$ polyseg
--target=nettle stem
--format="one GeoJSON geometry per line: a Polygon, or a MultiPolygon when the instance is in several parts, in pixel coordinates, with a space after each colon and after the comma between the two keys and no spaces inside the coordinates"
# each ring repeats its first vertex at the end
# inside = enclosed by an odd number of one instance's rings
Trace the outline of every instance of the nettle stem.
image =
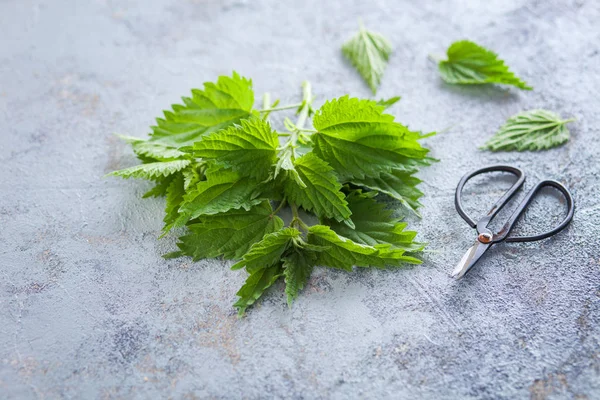
{"type": "Polygon", "coordinates": [[[303,91],[303,100],[301,104],[302,106],[296,124],[296,129],[300,130],[304,129],[304,126],[309,115],[310,108],[313,100],[311,90],[311,85],[309,81],[304,81],[302,85],[303,91]]]}
{"type": "MultiPolygon", "coordinates": [[[[314,130],[304,128],[310,115],[313,99],[311,84],[307,81],[302,82],[302,103],[277,107],[269,107],[270,100],[270,96],[267,92],[263,96],[263,109],[258,111],[265,114],[266,119],[271,111],[276,111],[294,109],[299,109],[298,113],[298,117],[295,124],[286,119],[285,126],[289,133],[277,133],[281,137],[287,137],[287,139],[280,148],[284,158],[286,153],[293,164],[297,156],[296,150],[299,146],[299,141],[304,132],[309,133],[314,133],[314,130]]],[[[273,216],[283,208],[287,201],[292,211],[293,217],[290,223],[290,226],[296,225],[304,230],[308,230],[308,225],[299,217],[297,205],[284,199],[273,212],[273,216]]]]}
{"type": "MultiPolygon", "coordinates": [[[[294,129],[291,130],[291,135],[288,141],[292,151],[292,163],[296,157],[296,149],[298,146],[298,139],[308,119],[313,99],[311,88],[311,84],[307,81],[302,82],[303,95],[302,104],[294,129]]],[[[296,222],[300,228],[302,228],[307,231],[308,227],[299,216],[296,204],[290,202],[293,214],[293,218],[290,225],[296,222]]]]}
{"type": "MultiPolygon", "coordinates": [[[[279,111],[292,109],[301,107],[303,103],[297,103],[299,104],[294,104],[283,106],[273,107],[269,107],[268,104],[266,105],[263,104],[263,109],[257,111],[261,113],[266,113],[274,111],[279,111]]],[[[266,96],[269,93],[265,93],[266,96]]]]}

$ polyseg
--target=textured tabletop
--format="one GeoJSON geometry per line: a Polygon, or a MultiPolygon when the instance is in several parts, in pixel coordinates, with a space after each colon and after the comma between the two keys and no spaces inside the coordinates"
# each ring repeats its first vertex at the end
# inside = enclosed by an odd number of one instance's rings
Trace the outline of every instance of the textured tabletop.
{"type": "MultiPolygon", "coordinates": [[[[600,131],[598,127],[600,76],[600,8],[597,1],[374,1],[92,0],[2,0],[0,8],[0,398],[127,398],[258,398],[600,399],[600,131]],[[164,260],[161,255],[175,248],[175,235],[157,241],[162,224],[163,199],[141,200],[149,184],[102,177],[108,172],[136,164],[134,154],[113,133],[145,137],[154,118],[194,87],[235,70],[252,79],[258,97],[266,90],[286,104],[299,101],[301,81],[310,80],[318,103],[345,94],[371,98],[370,90],[341,56],[340,45],[357,30],[358,18],[393,41],[395,49],[377,97],[403,96],[389,111],[413,129],[444,132],[424,142],[440,162],[422,171],[423,219],[409,218],[410,224],[429,245],[422,266],[398,270],[363,269],[349,273],[318,268],[291,309],[287,307],[280,283],[240,320],[232,306],[246,272],[229,270],[230,262],[209,260],[193,263],[188,259],[164,260]],[[496,245],[462,282],[448,276],[475,236],[453,209],[454,186],[465,172],[495,162],[516,165],[527,171],[526,190],[541,178],[558,179],[571,189],[577,205],[574,220],[565,231],[540,243],[496,245]],[[495,87],[454,87],[444,84],[427,54],[443,54],[450,42],[466,37],[493,49],[535,89],[531,92],[495,87]],[[511,114],[531,108],[545,108],[578,120],[570,126],[573,137],[564,147],[537,153],[490,153],[477,150],[511,114]]],[[[535,202],[518,229],[533,231],[564,213],[558,197],[548,192],[535,202]]],[[[500,176],[494,186],[480,179],[468,189],[473,210],[483,211],[511,182],[500,176]]]]}

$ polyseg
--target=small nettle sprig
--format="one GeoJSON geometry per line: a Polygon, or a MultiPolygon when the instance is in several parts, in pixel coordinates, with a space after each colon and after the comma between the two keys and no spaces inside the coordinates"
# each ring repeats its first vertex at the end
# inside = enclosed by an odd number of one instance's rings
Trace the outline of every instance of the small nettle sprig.
{"type": "Polygon", "coordinates": [[[382,267],[421,263],[416,255],[423,250],[424,244],[415,241],[416,232],[406,230],[407,224],[394,217],[383,201],[386,197],[397,200],[406,210],[416,213],[422,193],[417,187],[420,181],[414,174],[433,161],[418,141],[427,135],[411,131],[383,110],[399,98],[378,102],[345,96],[327,101],[315,112],[310,83],[303,83],[303,98],[300,104],[281,106],[265,95],[262,109],[253,109],[255,101],[251,81],[234,72],[232,76],[222,76],[214,83],[205,83],[203,90],[197,89],[157,120],[148,139],[124,137],[143,164],[111,173],[115,176],[141,178],[152,181],[155,185],[144,197],[164,196],[166,200],[163,235],[175,227],[185,227],[186,231],[179,239],[179,250],[165,255],[169,257],[189,256],[195,260],[218,257],[237,261],[231,269],[246,269],[248,278],[237,294],[239,298],[235,304],[241,316],[278,279],[285,280],[285,292],[290,305],[307,282],[315,265],[351,271],[353,267],[382,267]],[[296,122],[286,118],[281,129],[275,130],[269,121],[270,113],[296,109],[296,122]],[[292,215],[285,222],[281,215],[292,215]]]}

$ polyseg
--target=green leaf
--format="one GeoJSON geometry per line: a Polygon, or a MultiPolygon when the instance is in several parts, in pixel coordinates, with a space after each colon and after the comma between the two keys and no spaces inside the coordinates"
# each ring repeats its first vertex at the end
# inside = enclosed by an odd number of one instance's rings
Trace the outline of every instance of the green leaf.
{"type": "Polygon", "coordinates": [[[195,261],[205,258],[212,258],[222,256],[226,259],[240,259],[247,252],[251,245],[262,239],[264,235],[282,229],[283,221],[279,217],[272,215],[273,211],[269,202],[265,201],[247,211],[243,210],[231,210],[225,213],[201,217],[198,222],[187,225],[189,233],[179,238],[180,242],[177,244],[180,250],[179,255],[191,256],[195,261]]]}
{"type": "Polygon", "coordinates": [[[168,188],[171,183],[173,179],[177,174],[177,173],[163,178],[155,179],[156,183],[155,186],[143,195],[142,198],[157,197],[161,197],[166,195],[168,188]]]}
{"type": "Polygon", "coordinates": [[[258,182],[253,179],[246,177],[242,177],[237,173],[231,170],[226,170],[211,168],[206,173],[206,180],[198,182],[197,184],[188,190],[184,197],[184,201],[179,211],[182,214],[175,225],[180,226],[189,220],[204,215],[211,215],[226,212],[232,209],[238,209],[242,208],[248,210],[263,200],[256,198],[256,193],[258,182]]]}
{"type": "Polygon", "coordinates": [[[403,263],[420,263],[420,260],[414,258],[406,255],[404,249],[394,248],[386,244],[377,244],[373,246],[357,243],[349,239],[339,235],[326,225],[314,225],[309,228],[308,233],[308,243],[320,246],[328,246],[329,250],[318,253],[318,263],[325,266],[352,271],[352,266],[367,267],[371,266],[382,268],[388,265],[392,265],[397,266],[403,263]]]}
{"type": "Polygon", "coordinates": [[[372,198],[377,194],[374,192],[363,193],[355,190],[351,192],[347,197],[350,209],[353,214],[354,230],[343,223],[331,220],[324,220],[323,222],[331,227],[337,234],[347,238],[357,243],[372,246],[379,244],[390,245],[395,248],[399,248],[411,252],[421,251],[425,246],[421,243],[413,242],[417,232],[404,230],[408,224],[392,217],[393,211],[385,208],[385,205],[377,202],[372,198]]]}
{"type": "Polygon", "coordinates": [[[300,239],[301,233],[297,229],[287,227],[264,236],[262,240],[253,244],[248,252],[244,255],[242,260],[232,266],[232,270],[240,269],[245,267],[248,272],[252,274],[257,270],[270,267],[279,263],[283,254],[293,242],[300,239]]]}
{"type": "Polygon", "coordinates": [[[275,283],[282,273],[282,268],[279,263],[269,267],[255,270],[250,274],[241,289],[237,292],[238,300],[234,305],[238,310],[238,316],[243,316],[247,308],[256,302],[266,290],[275,283]]]}
{"type": "Polygon", "coordinates": [[[369,100],[361,100],[346,96],[326,102],[318,111],[313,118],[313,125],[319,131],[312,135],[315,154],[322,159],[327,161],[334,169],[343,183],[353,178],[363,178],[367,176],[377,176],[382,172],[401,167],[401,164],[410,163],[412,159],[424,159],[428,151],[419,144],[417,140],[421,138],[420,133],[410,131],[404,126],[394,121],[394,117],[383,113],[384,108],[369,100]]]}
{"type": "Polygon", "coordinates": [[[130,144],[131,144],[134,153],[142,158],[150,158],[162,161],[170,160],[187,156],[187,154],[172,147],[159,143],[133,137],[121,135],[117,135],[123,140],[130,144]]]}
{"type": "Polygon", "coordinates": [[[185,193],[184,184],[184,178],[182,174],[177,174],[168,187],[166,194],[166,199],[165,216],[163,220],[165,224],[163,231],[163,236],[169,232],[179,215],[179,207],[182,202],[185,193]]]}
{"type": "Polygon", "coordinates": [[[149,140],[176,148],[192,145],[202,136],[228,127],[235,123],[239,123],[241,119],[250,117],[254,101],[254,96],[251,80],[242,77],[235,72],[231,77],[221,75],[216,83],[206,82],[203,90],[196,89],[192,90],[192,96],[182,98],[184,105],[178,104],[172,106],[172,111],[164,111],[164,118],[157,119],[157,126],[152,127],[153,132],[149,140]]]}
{"type": "Polygon", "coordinates": [[[301,181],[305,184],[304,188],[299,185],[297,180],[293,179],[287,179],[284,184],[284,191],[289,201],[304,208],[306,211],[311,211],[318,216],[332,218],[338,221],[346,220],[350,217],[351,213],[344,198],[345,197],[341,190],[342,186],[338,181],[333,169],[325,162],[312,153],[309,153],[295,160],[294,165],[297,174],[301,181]]]}
{"type": "Polygon", "coordinates": [[[236,125],[204,137],[200,142],[196,142],[193,147],[193,152],[195,156],[214,160],[217,164],[227,168],[231,168],[243,175],[251,176],[260,180],[265,179],[270,173],[270,167],[275,163],[279,144],[277,132],[273,131],[269,123],[255,117],[248,120],[242,120],[240,125],[236,125]]]}
{"type": "Polygon", "coordinates": [[[280,172],[284,171],[285,178],[295,181],[297,185],[301,188],[306,188],[306,184],[303,182],[295,168],[293,159],[297,150],[287,145],[280,153],[275,167],[275,171],[274,176],[276,179],[281,177],[280,172]]]}
{"type": "Polygon", "coordinates": [[[283,274],[285,278],[285,291],[287,298],[288,306],[291,306],[293,300],[297,297],[299,292],[303,289],[311,274],[316,261],[317,256],[314,252],[301,250],[301,249],[296,248],[288,252],[290,253],[283,258],[283,274]]]}
{"type": "Polygon", "coordinates": [[[545,110],[530,110],[512,116],[486,144],[483,148],[493,151],[529,151],[544,150],[561,145],[568,141],[570,137],[570,133],[566,126],[567,123],[574,121],[574,119],[562,120],[558,114],[545,110]]]}
{"type": "Polygon", "coordinates": [[[401,97],[400,96],[396,96],[388,99],[382,99],[376,102],[377,105],[382,106],[386,109],[390,107],[400,100],[401,100],[401,97]]]}
{"type": "Polygon", "coordinates": [[[374,94],[379,86],[389,58],[392,52],[392,46],[388,39],[380,34],[366,30],[362,23],[360,23],[360,28],[358,33],[342,46],[342,51],[344,55],[351,63],[365,80],[374,94]]]}
{"type": "Polygon", "coordinates": [[[196,184],[204,178],[204,174],[201,170],[201,165],[197,164],[192,164],[182,171],[184,179],[184,187],[186,191],[191,187],[196,184]]]}
{"type": "Polygon", "coordinates": [[[153,180],[171,175],[186,168],[191,162],[190,160],[174,160],[176,161],[159,162],[147,163],[116,171],[109,173],[108,176],[117,176],[128,179],[129,178],[139,178],[153,180]]]}
{"type": "Polygon", "coordinates": [[[447,60],[439,61],[439,69],[442,79],[448,83],[455,84],[488,84],[488,83],[512,85],[521,89],[528,90],[532,89],[527,83],[518,78],[504,63],[495,53],[482,47],[471,41],[464,40],[453,43],[447,50],[447,60]]]}
{"type": "Polygon", "coordinates": [[[371,177],[359,178],[351,180],[352,184],[365,187],[385,194],[399,201],[404,207],[418,215],[417,209],[422,205],[418,200],[423,194],[416,186],[422,181],[412,175],[413,171],[406,171],[395,169],[390,172],[382,172],[378,177],[371,177]]]}

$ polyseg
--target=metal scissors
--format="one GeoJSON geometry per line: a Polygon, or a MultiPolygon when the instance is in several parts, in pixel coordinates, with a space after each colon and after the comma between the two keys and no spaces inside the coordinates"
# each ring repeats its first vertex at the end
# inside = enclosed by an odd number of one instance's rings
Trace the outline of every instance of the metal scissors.
{"type": "Polygon", "coordinates": [[[547,238],[557,233],[563,229],[571,222],[574,212],[574,203],[571,195],[565,186],[555,180],[545,180],[538,183],[525,197],[501,229],[495,234],[487,227],[495,216],[508,202],[522,186],[525,180],[525,173],[520,169],[515,167],[502,165],[495,165],[473,171],[464,175],[458,184],[455,195],[455,206],[459,214],[471,227],[476,229],[478,235],[474,244],[462,258],[452,273],[452,277],[460,279],[470,270],[492,245],[502,242],[524,242],[535,241],[547,238]],[[538,192],[543,187],[552,187],[560,191],[565,197],[568,209],[567,215],[560,224],[550,231],[541,234],[530,236],[520,236],[514,237],[509,235],[515,224],[538,192]],[[465,213],[462,204],[462,191],[467,181],[478,175],[495,171],[507,172],[515,175],[518,179],[511,187],[492,207],[488,213],[476,222],[465,213]]]}

